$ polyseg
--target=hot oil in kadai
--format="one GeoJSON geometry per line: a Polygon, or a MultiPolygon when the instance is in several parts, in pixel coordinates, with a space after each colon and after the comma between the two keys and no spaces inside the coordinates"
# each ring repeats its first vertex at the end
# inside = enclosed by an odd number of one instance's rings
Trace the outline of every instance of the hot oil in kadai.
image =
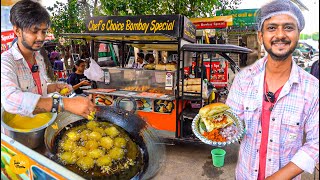
{"type": "Polygon", "coordinates": [[[65,167],[74,172],[87,179],[129,179],[133,177],[143,169],[143,160],[140,148],[137,145],[129,136],[125,130],[118,126],[107,122],[91,121],[82,120],[79,124],[79,121],[69,127],[64,129],[58,134],[56,144],[58,146],[57,153],[59,163],[65,165],[65,167]]]}

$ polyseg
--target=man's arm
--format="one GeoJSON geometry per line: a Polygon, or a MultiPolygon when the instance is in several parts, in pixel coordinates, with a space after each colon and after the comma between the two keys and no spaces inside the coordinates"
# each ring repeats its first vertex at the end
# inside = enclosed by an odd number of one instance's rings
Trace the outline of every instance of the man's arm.
{"type": "MultiPolygon", "coordinates": [[[[91,111],[94,111],[94,105],[91,100],[91,97],[83,97],[77,96],[79,97],[69,98],[62,98],[62,99],[64,106],[64,110],[84,117],[87,118],[91,111]]],[[[51,112],[52,106],[52,98],[40,98],[33,112],[33,114],[43,113],[47,112],[51,112]]],[[[59,105],[58,110],[59,111],[61,111],[61,107],[59,105]]]]}
{"type": "Polygon", "coordinates": [[[288,163],[288,164],[272,175],[266,178],[266,180],[280,180],[278,179],[285,180],[290,180],[297,176],[303,172],[303,170],[293,163],[291,162],[288,163]]]}

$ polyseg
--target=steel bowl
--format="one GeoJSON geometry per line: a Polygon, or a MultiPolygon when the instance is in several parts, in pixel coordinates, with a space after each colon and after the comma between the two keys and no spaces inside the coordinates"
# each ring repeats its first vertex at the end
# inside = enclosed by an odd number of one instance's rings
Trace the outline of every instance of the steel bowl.
{"type": "Polygon", "coordinates": [[[1,132],[19,142],[28,147],[32,149],[34,149],[38,147],[44,143],[44,134],[45,130],[49,125],[53,123],[57,116],[57,113],[52,113],[52,117],[48,123],[42,126],[31,130],[26,132],[15,129],[7,125],[7,123],[9,119],[6,119],[4,118],[7,112],[2,108],[1,109],[1,132]]]}
{"type": "MultiPolygon", "coordinates": [[[[150,179],[156,175],[165,162],[165,146],[164,144],[157,134],[155,130],[150,127],[141,117],[137,115],[122,109],[117,108],[108,106],[96,106],[96,116],[101,118],[103,120],[114,124],[123,128],[142,150],[143,161],[144,163],[142,170],[131,179],[135,180],[139,180],[150,179]]],[[[53,124],[46,129],[45,134],[45,144],[47,148],[50,152],[49,156],[51,160],[57,161],[57,144],[59,132],[75,124],[79,121],[83,121],[84,118],[67,112],[63,112],[58,114],[58,116],[53,124]]],[[[96,179],[96,177],[89,177],[88,179],[96,179]]],[[[100,177],[97,179],[105,179],[104,177],[100,177]]]]}

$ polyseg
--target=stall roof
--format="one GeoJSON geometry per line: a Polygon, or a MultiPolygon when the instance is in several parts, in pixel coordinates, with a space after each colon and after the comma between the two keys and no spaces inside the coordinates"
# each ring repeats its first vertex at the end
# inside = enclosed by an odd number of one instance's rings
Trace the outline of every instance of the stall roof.
{"type": "Polygon", "coordinates": [[[125,34],[121,33],[64,33],[60,35],[62,36],[71,39],[96,40],[94,41],[97,41],[111,43],[119,43],[124,42],[134,47],[144,50],[151,50],[156,49],[162,51],[177,51],[178,47],[178,39],[175,37],[160,33],[148,33],[144,34],[138,33],[129,33],[125,34]]]}
{"type": "Polygon", "coordinates": [[[230,53],[228,52],[237,53],[251,53],[252,51],[253,50],[244,47],[228,44],[186,44],[181,47],[181,50],[185,51],[200,52],[221,52],[230,53]]]}
{"type": "Polygon", "coordinates": [[[62,33],[60,35],[66,38],[75,39],[98,40],[97,41],[105,40],[103,41],[118,42],[141,41],[146,42],[144,41],[149,41],[153,42],[157,41],[158,42],[169,42],[176,41],[177,43],[178,39],[177,38],[166,34],[158,33],[144,33],[146,34],[138,33],[125,33],[127,34],[121,33],[62,33]]]}

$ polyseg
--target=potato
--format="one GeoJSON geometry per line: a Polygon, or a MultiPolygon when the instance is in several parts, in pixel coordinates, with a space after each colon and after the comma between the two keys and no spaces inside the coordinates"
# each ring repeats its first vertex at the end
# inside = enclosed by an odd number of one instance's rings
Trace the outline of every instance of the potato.
{"type": "Polygon", "coordinates": [[[63,153],[59,155],[59,156],[63,163],[68,164],[74,164],[77,160],[77,156],[73,153],[69,151],[67,151],[63,153]]]}
{"type": "Polygon", "coordinates": [[[124,150],[118,147],[115,147],[111,149],[108,154],[109,154],[111,158],[115,160],[119,160],[123,158],[124,156],[124,150]]]}
{"type": "Polygon", "coordinates": [[[65,151],[71,151],[77,146],[75,142],[70,140],[64,140],[66,141],[62,141],[60,144],[60,147],[65,151]]]}
{"type": "Polygon", "coordinates": [[[100,157],[104,156],[105,152],[103,150],[99,149],[94,149],[88,152],[88,156],[94,159],[96,159],[100,157]]]}
{"type": "Polygon", "coordinates": [[[63,88],[60,92],[61,95],[64,96],[68,93],[69,93],[69,88],[67,87],[65,88],[63,88]]]}
{"type": "Polygon", "coordinates": [[[80,134],[75,131],[70,131],[66,134],[69,140],[70,139],[72,141],[76,141],[80,139],[80,134]]]}
{"type": "Polygon", "coordinates": [[[106,149],[107,149],[107,150],[112,148],[114,143],[113,138],[112,140],[109,136],[107,137],[102,137],[100,140],[99,145],[106,149]]]}
{"type": "Polygon", "coordinates": [[[121,137],[118,137],[114,139],[114,146],[122,148],[125,148],[127,143],[126,139],[125,139],[121,137]]]}
{"type": "Polygon", "coordinates": [[[90,169],[94,167],[94,160],[91,158],[87,156],[85,156],[80,158],[79,158],[77,162],[76,163],[81,169],[85,171],[90,169]]]}
{"type": "Polygon", "coordinates": [[[89,121],[86,125],[88,129],[92,129],[91,130],[97,127],[98,127],[99,123],[96,121],[89,121]]]}
{"type": "Polygon", "coordinates": [[[88,151],[85,147],[79,146],[78,145],[76,149],[74,149],[74,154],[78,156],[78,157],[82,157],[87,155],[88,151]]]}
{"type": "Polygon", "coordinates": [[[101,139],[102,135],[98,132],[93,131],[93,132],[90,133],[88,137],[90,140],[94,140],[97,141],[101,139]]]}
{"type": "Polygon", "coordinates": [[[85,140],[83,141],[88,140],[88,137],[91,132],[90,130],[83,130],[80,134],[80,136],[81,140],[85,140]]]}
{"type": "Polygon", "coordinates": [[[109,127],[105,129],[106,134],[112,138],[117,136],[121,133],[117,130],[117,128],[113,126],[111,127],[109,127]]]}
{"type": "Polygon", "coordinates": [[[108,166],[112,164],[112,159],[108,156],[110,155],[107,155],[103,156],[97,159],[96,162],[96,163],[99,167],[104,166],[108,166]]]}
{"type": "Polygon", "coordinates": [[[93,140],[90,140],[85,143],[85,147],[89,150],[91,150],[95,149],[99,146],[98,142],[97,142],[93,140]]]}
{"type": "Polygon", "coordinates": [[[107,135],[106,134],[103,128],[99,127],[97,127],[93,129],[94,132],[98,132],[103,136],[107,135]]]}

